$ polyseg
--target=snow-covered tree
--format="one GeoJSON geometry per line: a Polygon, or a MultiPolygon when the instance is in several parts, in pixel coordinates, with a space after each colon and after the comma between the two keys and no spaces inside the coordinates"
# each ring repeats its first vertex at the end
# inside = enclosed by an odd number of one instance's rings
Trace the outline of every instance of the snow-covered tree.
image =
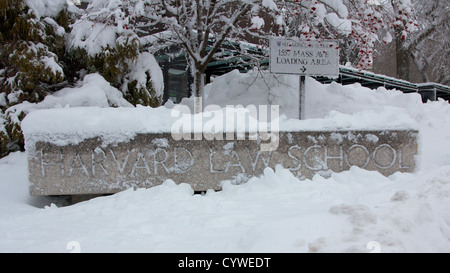
{"type": "Polygon", "coordinates": [[[204,84],[203,75],[208,63],[226,39],[252,39],[256,38],[266,39],[273,35],[293,36],[308,39],[321,39],[336,38],[341,39],[346,48],[347,55],[354,53],[354,62],[359,68],[363,68],[372,62],[373,49],[375,41],[382,39],[387,42],[391,42],[394,27],[406,37],[414,28],[415,23],[409,0],[387,1],[381,2],[374,0],[241,0],[197,0],[193,1],[181,0],[168,1],[164,0],[141,1],[135,0],[141,8],[136,12],[142,17],[146,18],[140,22],[139,29],[150,29],[157,26],[170,31],[172,35],[164,35],[164,43],[175,43],[181,45],[187,53],[189,57],[194,80],[193,88],[196,96],[201,96],[204,84]]]}
{"type": "Polygon", "coordinates": [[[140,0],[122,1],[90,0],[79,29],[87,30],[92,29],[93,35],[82,35],[87,46],[95,46],[103,52],[107,46],[114,47],[118,37],[128,37],[120,41],[133,42],[137,34],[141,42],[155,41],[148,36],[165,30],[164,35],[156,35],[164,46],[176,44],[182,47],[188,57],[193,79],[193,88],[195,96],[201,96],[204,84],[204,72],[209,62],[218,56],[218,51],[226,40],[258,42],[267,45],[268,36],[279,35],[309,39],[340,39],[342,48],[342,63],[350,62],[361,69],[371,64],[374,44],[378,39],[389,43],[394,35],[394,28],[405,38],[415,27],[410,0],[383,1],[373,0],[140,0]],[[102,47],[97,45],[102,42],[102,47]],[[108,33],[112,31],[116,34],[108,33]]]}
{"type": "Polygon", "coordinates": [[[279,35],[286,31],[289,36],[296,36],[305,39],[338,39],[342,50],[341,57],[341,63],[351,62],[356,68],[363,69],[372,64],[374,47],[376,42],[390,43],[396,34],[404,40],[417,26],[410,0],[381,1],[375,0],[319,0],[303,1],[296,0],[292,1],[281,1],[283,13],[283,17],[278,19],[279,24],[284,28],[279,30],[279,35]]]}
{"type": "MultiPolygon", "coordinates": [[[[450,84],[450,65],[450,40],[449,36],[450,22],[450,3],[446,0],[412,0],[416,10],[418,25],[418,31],[413,33],[405,39],[398,39],[397,47],[399,60],[401,58],[412,59],[420,74],[423,82],[428,82],[432,80],[444,84],[450,84]]],[[[408,64],[397,68],[403,73],[399,74],[408,80],[408,64]]]]}
{"type": "MultiPolygon", "coordinates": [[[[245,17],[251,19],[250,15],[255,15],[259,12],[261,1],[252,0],[244,1],[225,0],[221,1],[202,0],[188,1],[183,0],[179,1],[172,1],[156,0],[148,3],[148,15],[152,24],[161,24],[166,29],[171,31],[172,35],[168,37],[169,42],[180,44],[188,54],[193,78],[193,88],[196,97],[202,96],[204,84],[204,72],[208,64],[222,44],[227,38],[234,38],[251,25],[241,25],[245,17]]],[[[267,1],[263,1],[262,7],[267,8],[267,1]]],[[[195,113],[201,111],[201,109],[194,109],[195,113]]],[[[269,15],[272,9],[268,9],[269,15]]]]}

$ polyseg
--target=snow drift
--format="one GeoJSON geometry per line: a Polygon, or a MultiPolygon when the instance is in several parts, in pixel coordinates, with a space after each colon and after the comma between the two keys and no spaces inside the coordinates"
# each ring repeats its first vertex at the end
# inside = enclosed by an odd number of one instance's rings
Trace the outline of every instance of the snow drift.
{"type": "MultiPolygon", "coordinates": [[[[419,94],[404,94],[383,89],[370,90],[359,85],[342,86],[338,84],[323,85],[311,79],[307,79],[307,120],[301,121],[290,119],[296,114],[289,106],[295,105],[296,77],[284,76],[272,79],[255,78],[250,75],[233,72],[218,78],[206,88],[209,102],[219,104],[262,104],[269,100],[278,103],[286,116],[286,125],[300,129],[304,127],[329,128],[343,126],[373,127],[409,126],[420,130],[420,142],[417,171],[412,174],[397,173],[387,177],[355,167],[326,179],[317,175],[310,180],[300,181],[284,168],[266,169],[261,177],[253,177],[246,184],[234,185],[224,180],[221,192],[207,191],[204,195],[194,194],[189,185],[167,180],[163,185],[148,189],[129,190],[110,196],[97,198],[71,206],[59,207],[54,204],[61,199],[28,196],[27,162],[25,153],[14,153],[0,160],[0,232],[4,235],[0,240],[0,252],[68,252],[74,242],[81,252],[371,252],[450,252],[450,246],[450,122],[450,105],[444,100],[422,104],[419,94]]],[[[105,121],[99,108],[59,109],[33,112],[26,127],[37,133],[39,126],[33,127],[32,120],[49,128],[58,129],[50,124],[45,125],[44,117],[52,121],[66,110],[72,114],[85,112],[87,128],[90,122],[105,121]]],[[[165,120],[168,108],[163,107],[152,110],[139,107],[130,109],[155,120],[165,120]]],[[[117,108],[117,119],[125,108],[117,108]]],[[[114,128],[114,124],[108,123],[103,128],[114,128]]],[[[67,125],[62,131],[71,129],[67,125]]]]}

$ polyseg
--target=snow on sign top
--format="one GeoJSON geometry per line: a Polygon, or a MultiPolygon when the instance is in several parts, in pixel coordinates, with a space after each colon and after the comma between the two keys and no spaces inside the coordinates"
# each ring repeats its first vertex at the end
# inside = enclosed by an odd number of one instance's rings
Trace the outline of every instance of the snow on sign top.
{"type": "Polygon", "coordinates": [[[317,41],[300,40],[289,38],[275,37],[270,39],[270,69],[271,73],[280,74],[295,74],[313,76],[327,76],[337,78],[339,74],[339,50],[338,41],[333,40],[317,41]]]}

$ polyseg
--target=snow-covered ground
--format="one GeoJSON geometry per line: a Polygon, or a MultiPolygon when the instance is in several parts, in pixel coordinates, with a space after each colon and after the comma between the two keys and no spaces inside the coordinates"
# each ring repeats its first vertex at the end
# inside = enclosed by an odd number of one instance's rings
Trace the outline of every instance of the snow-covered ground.
{"type": "MultiPolygon", "coordinates": [[[[16,152],[0,160],[0,252],[69,252],[74,249],[83,252],[371,252],[450,252],[450,137],[450,105],[444,101],[422,103],[419,95],[381,89],[370,90],[359,85],[342,86],[338,84],[323,85],[308,77],[307,84],[307,120],[301,121],[288,120],[296,116],[298,78],[294,76],[281,76],[276,78],[256,79],[252,76],[240,74],[235,71],[218,78],[206,88],[207,102],[220,105],[235,104],[279,104],[288,128],[340,128],[418,128],[420,142],[416,171],[412,173],[398,173],[385,177],[378,173],[353,167],[348,171],[331,175],[330,179],[317,176],[310,180],[299,181],[286,168],[266,169],[263,175],[250,179],[246,184],[234,185],[225,181],[221,192],[209,191],[202,195],[194,193],[189,185],[168,180],[163,185],[148,189],[131,189],[111,196],[101,197],[65,207],[63,198],[29,196],[26,153],[16,152]]],[[[72,106],[94,106],[92,100],[84,102],[68,89],[38,105],[20,105],[31,110],[58,107],[60,112],[72,106]],[[74,97],[67,102],[69,95],[74,97]]],[[[92,82],[102,80],[92,75],[80,91],[95,85],[96,91],[105,90],[98,107],[104,107],[104,98],[120,101],[110,87],[92,82]]],[[[167,111],[163,108],[145,111],[146,115],[153,113],[154,120],[167,118],[167,111]]],[[[185,99],[184,104],[190,105],[191,101],[185,99]]]]}

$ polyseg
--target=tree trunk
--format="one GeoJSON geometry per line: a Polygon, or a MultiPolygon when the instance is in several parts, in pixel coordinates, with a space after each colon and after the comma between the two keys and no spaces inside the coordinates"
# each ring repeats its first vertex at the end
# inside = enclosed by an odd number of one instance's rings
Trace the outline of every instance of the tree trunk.
{"type": "Polygon", "coordinates": [[[194,102],[194,114],[197,114],[202,112],[203,111],[204,93],[205,77],[204,79],[204,69],[203,68],[198,66],[194,66],[193,72],[192,72],[194,80],[193,84],[194,102]]]}
{"type": "Polygon", "coordinates": [[[395,77],[405,80],[409,81],[410,79],[409,71],[410,69],[410,55],[406,48],[404,46],[403,41],[400,37],[396,37],[396,71],[397,76],[395,77]]]}

